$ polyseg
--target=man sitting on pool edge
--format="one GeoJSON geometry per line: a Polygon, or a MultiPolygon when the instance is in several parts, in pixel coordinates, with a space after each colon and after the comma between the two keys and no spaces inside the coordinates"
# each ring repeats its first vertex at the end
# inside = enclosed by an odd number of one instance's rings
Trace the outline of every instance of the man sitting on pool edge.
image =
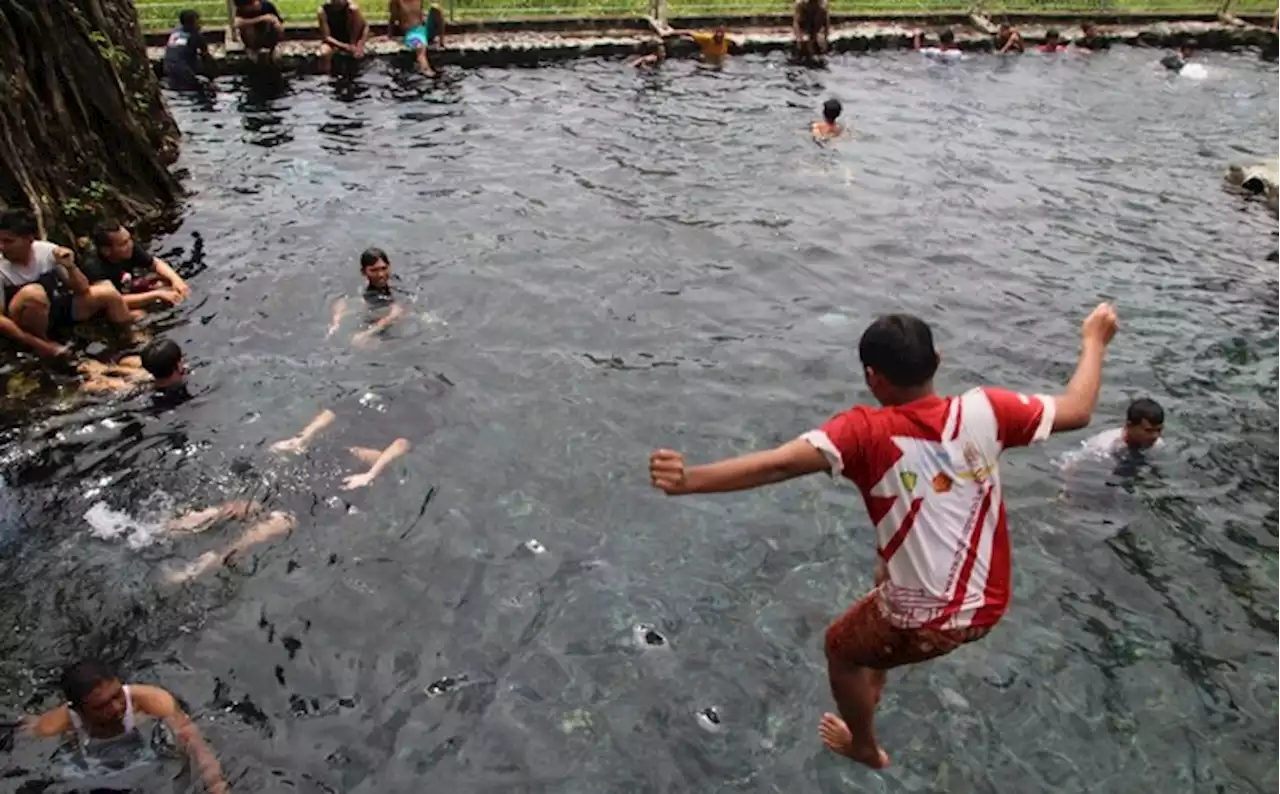
{"type": "Polygon", "coordinates": [[[275,50],[284,35],[283,19],[271,0],[234,0],[235,10],[234,26],[245,48],[245,53],[251,60],[262,62],[273,60],[275,56],[275,50]]]}
{"type": "Polygon", "coordinates": [[[328,72],[335,52],[356,58],[363,57],[369,28],[363,15],[358,6],[349,0],[329,0],[317,10],[317,19],[322,40],[319,58],[321,71],[328,72]]]}
{"type": "Polygon", "coordinates": [[[91,284],[75,264],[74,251],[37,238],[38,228],[34,215],[26,209],[12,209],[0,213],[0,284],[3,288],[4,301],[0,311],[0,334],[41,356],[56,357],[64,353],[66,347],[51,340],[49,335],[67,331],[75,324],[85,322],[99,314],[105,315],[108,321],[119,328],[131,328],[133,318],[120,293],[109,283],[91,284]]]}
{"type": "Polygon", "coordinates": [[[91,234],[96,254],[86,262],[84,272],[92,283],[109,282],[122,294],[126,306],[135,311],[135,317],[141,316],[143,310],[160,305],[174,306],[189,296],[190,290],[184,280],[164,261],[151,255],[135,241],[130,231],[116,221],[106,221],[98,225],[91,234]]]}
{"type": "Polygon", "coordinates": [[[418,68],[425,76],[432,77],[436,74],[428,59],[427,50],[432,43],[436,43],[439,47],[444,47],[444,19],[442,11],[434,6],[424,6],[423,0],[390,0],[388,7],[389,20],[388,29],[390,35],[403,37],[403,44],[414,53],[418,68]]]}

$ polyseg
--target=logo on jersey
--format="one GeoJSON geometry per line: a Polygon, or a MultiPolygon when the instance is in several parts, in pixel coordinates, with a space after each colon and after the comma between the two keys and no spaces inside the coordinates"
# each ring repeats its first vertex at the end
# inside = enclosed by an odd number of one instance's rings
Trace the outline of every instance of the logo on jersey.
{"type": "Polygon", "coordinates": [[[908,492],[914,492],[918,479],[916,472],[906,471],[900,473],[900,478],[904,486],[908,492]]]}
{"type": "Polygon", "coordinates": [[[942,494],[948,493],[952,489],[953,481],[946,473],[939,472],[932,480],[931,484],[935,493],[942,494]]]}

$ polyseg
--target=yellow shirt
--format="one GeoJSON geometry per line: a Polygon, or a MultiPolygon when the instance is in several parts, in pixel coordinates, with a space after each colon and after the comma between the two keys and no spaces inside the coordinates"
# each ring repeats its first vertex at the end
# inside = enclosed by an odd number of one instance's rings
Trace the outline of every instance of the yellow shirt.
{"type": "Polygon", "coordinates": [[[729,46],[729,40],[727,36],[723,37],[718,43],[715,39],[714,34],[706,33],[695,33],[692,37],[694,41],[700,48],[704,59],[715,61],[721,60],[728,54],[729,46]]]}

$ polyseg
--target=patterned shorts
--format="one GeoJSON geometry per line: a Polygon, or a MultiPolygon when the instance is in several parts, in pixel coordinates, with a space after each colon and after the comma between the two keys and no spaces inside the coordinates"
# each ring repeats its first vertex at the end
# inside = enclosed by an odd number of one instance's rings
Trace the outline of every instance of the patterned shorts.
{"type": "Polygon", "coordinates": [[[878,587],[866,595],[829,626],[825,636],[827,657],[830,666],[854,666],[878,669],[889,669],[903,665],[920,663],[949,653],[963,645],[981,638],[989,632],[991,627],[973,627],[956,629],[902,628],[891,624],[878,587]]]}

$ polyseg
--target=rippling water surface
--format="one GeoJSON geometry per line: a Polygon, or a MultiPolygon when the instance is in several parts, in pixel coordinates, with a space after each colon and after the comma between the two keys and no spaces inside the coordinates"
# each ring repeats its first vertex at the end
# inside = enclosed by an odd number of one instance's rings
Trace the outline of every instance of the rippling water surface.
{"type": "MultiPolygon", "coordinates": [[[[720,73],[673,61],[659,75],[637,75],[617,62],[586,61],[558,68],[460,71],[435,88],[382,63],[356,78],[229,83],[211,105],[170,97],[186,138],[181,163],[192,195],[182,227],[154,248],[189,271],[196,298],[158,324],[189,350],[195,399],[166,414],[141,401],[51,404],[9,417],[0,555],[0,683],[8,713],[54,704],[49,672],[81,651],[105,652],[138,679],[171,687],[198,716],[238,791],[375,792],[943,791],[948,792],[1276,791],[1277,783],[1277,288],[1273,216],[1220,186],[1226,164],[1277,154],[1276,68],[1245,57],[1207,56],[1210,80],[1178,80],[1153,67],[1155,52],[1122,48],[1100,58],[977,58],[948,69],[905,53],[835,59],[827,71],[794,70],[777,60],[739,59],[720,73]],[[1116,301],[1124,323],[1110,359],[1097,428],[1115,424],[1130,396],[1152,394],[1169,409],[1167,456],[1135,477],[1088,465],[1064,476],[1057,462],[1083,435],[1011,455],[1005,467],[1015,554],[1016,601],[997,632],[948,658],[892,675],[879,725],[896,766],[874,774],[821,752],[814,729],[829,700],[820,643],[824,625],[871,584],[874,538],[854,490],[814,479],[745,495],[667,500],[646,487],[645,456],[658,443],[704,460],[786,440],[867,395],[857,371],[856,337],[877,311],[910,310],[933,322],[944,359],[941,389],[988,383],[1049,391],[1070,375],[1081,315],[1102,298],[1116,301]],[[157,571],[225,542],[237,528],[150,544],[147,520],[235,496],[252,496],[299,515],[297,531],[186,589],[162,585],[157,571]],[[370,244],[386,248],[417,314],[387,338],[364,350],[325,334],[331,300],[359,289],[357,255],[370,244]],[[403,434],[415,448],[372,487],[353,496],[337,491],[347,444],[383,445],[403,434]],[[302,461],[273,458],[265,444],[296,432],[324,405],[353,420],[302,461]],[[804,131],[827,95],[843,99],[853,139],[818,148],[804,131]],[[136,542],[93,538],[85,514],[132,516],[136,542]],[[357,409],[369,391],[386,399],[386,414],[357,409]]],[[[4,759],[3,791],[62,791],[76,784],[44,746],[21,742],[4,759]]],[[[114,790],[185,791],[180,764],[137,768],[114,790]]]]}

